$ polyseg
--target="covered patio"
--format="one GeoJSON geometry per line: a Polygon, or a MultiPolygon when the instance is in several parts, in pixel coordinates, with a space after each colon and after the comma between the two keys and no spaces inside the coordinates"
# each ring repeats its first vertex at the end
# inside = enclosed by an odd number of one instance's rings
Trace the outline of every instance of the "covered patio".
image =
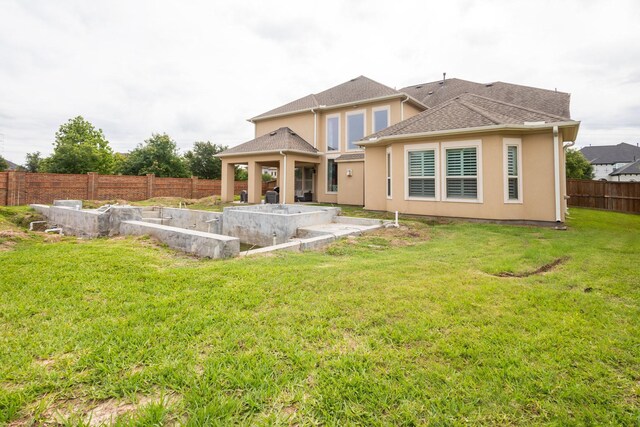
{"type": "Polygon", "coordinates": [[[221,196],[223,202],[229,202],[234,200],[234,186],[235,168],[239,165],[246,165],[248,174],[248,203],[261,203],[262,175],[263,167],[277,168],[277,183],[280,188],[280,203],[293,203],[298,200],[316,201],[316,181],[318,166],[321,160],[318,150],[286,126],[277,130],[217,154],[222,162],[222,181],[221,196]]]}

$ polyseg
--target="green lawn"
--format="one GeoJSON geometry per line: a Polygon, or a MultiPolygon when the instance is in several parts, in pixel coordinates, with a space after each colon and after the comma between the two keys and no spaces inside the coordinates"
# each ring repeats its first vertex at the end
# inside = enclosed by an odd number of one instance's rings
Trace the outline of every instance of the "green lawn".
{"type": "Polygon", "coordinates": [[[225,261],[200,260],[175,253],[144,238],[82,240],[21,233],[9,223],[25,215],[25,209],[0,208],[0,424],[23,425],[63,422],[69,424],[98,423],[116,415],[120,424],[147,425],[180,424],[199,425],[638,425],[640,421],[640,216],[573,209],[568,231],[491,224],[403,222],[408,227],[341,241],[323,251],[300,254],[290,253],[225,261]],[[563,261],[549,271],[524,277],[498,277],[505,273],[525,275],[559,259],[563,261]]]}

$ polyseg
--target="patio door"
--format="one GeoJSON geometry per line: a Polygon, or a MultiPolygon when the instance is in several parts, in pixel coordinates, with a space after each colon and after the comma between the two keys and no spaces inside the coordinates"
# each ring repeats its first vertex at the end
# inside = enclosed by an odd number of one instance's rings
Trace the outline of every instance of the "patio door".
{"type": "Polygon", "coordinates": [[[313,181],[314,167],[296,167],[295,170],[295,191],[297,197],[303,197],[307,193],[314,193],[313,185],[313,181]]]}

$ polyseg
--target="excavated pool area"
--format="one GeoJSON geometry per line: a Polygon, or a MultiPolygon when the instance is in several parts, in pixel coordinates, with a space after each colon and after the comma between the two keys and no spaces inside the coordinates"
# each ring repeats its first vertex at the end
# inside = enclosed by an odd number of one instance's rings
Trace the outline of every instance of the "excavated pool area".
{"type": "Polygon", "coordinates": [[[308,205],[266,204],[225,207],[223,213],[179,208],[157,207],[144,207],[124,205],[106,205],[96,209],[82,209],[82,200],[56,200],[52,206],[36,204],[30,206],[46,217],[50,228],[66,234],[90,238],[120,235],[149,235],[175,249],[203,257],[216,258],[227,258],[257,254],[278,250],[303,251],[319,248],[347,235],[357,235],[385,226],[389,221],[341,216],[340,208],[308,205]],[[250,249],[241,251],[241,246],[250,249]]]}

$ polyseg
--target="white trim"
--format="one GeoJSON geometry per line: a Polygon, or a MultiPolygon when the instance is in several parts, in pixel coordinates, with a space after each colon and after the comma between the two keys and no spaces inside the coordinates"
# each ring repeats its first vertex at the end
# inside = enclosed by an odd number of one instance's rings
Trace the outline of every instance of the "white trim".
{"type": "Polygon", "coordinates": [[[345,147],[344,152],[357,152],[362,151],[362,147],[359,147],[357,143],[359,140],[354,141],[354,145],[358,148],[349,148],[349,117],[362,114],[363,118],[363,139],[366,135],[367,121],[366,113],[366,109],[359,110],[351,111],[345,113],[345,127],[344,125],[345,133],[345,147]]]}
{"type": "Polygon", "coordinates": [[[404,199],[411,201],[440,201],[440,166],[439,162],[440,154],[439,143],[429,143],[405,145],[404,150],[404,199]],[[409,197],[409,180],[408,153],[412,151],[426,151],[429,150],[434,150],[434,161],[435,165],[434,180],[435,180],[434,185],[435,197],[409,197]]]}
{"type": "Polygon", "coordinates": [[[328,153],[341,152],[341,116],[339,112],[335,114],[326,115],[325,120],[325,151],[328,153]],[[328,121],[333,118],[338,118],[338,146],[336,150],[329,150],[328,141],[328,121]]]}
{"type": "Polygon", "coordinates": [[[523,186],[522,179],[522,142],[521,138],[503,138],[503,181],[504,203],[509,204],[523,204],[523,195],[522,190],[523,186]],[[515,176],[509,176],[508,171],[508,147],[513,146],[517,147],[517,175],[515,176]],[[516,177],[518,179],[518,199],[509,199],[509,178],[516,177]]]}
{"type": "Polygon", "coordinates": [[[544,125],[527,126],[523,125],[494,125],[454,129],[449,129],[437,131],[421,132],[409,134],[392,135],[373,138],[357,143],[362,147],[380,145],[388,141],[405,140],[437,136],[447,136],[452,135],[459,136],[472,133],[484,133],[498,131],[536,131],[550,129],[553,127],[560,127],[567,128],[576,127],[575,133],[577,133],[580,123],[579,121],[565,121],[563,122],[547,123],[544,125]]]}
{"type": "Polygon", "coordinates": [[[379,111],[386,111],[387,113],[387,125],[385,128],[390,126],[391,125],[390,120],[391,115],[390,112],[390,105],[384,105],[386,106],[381,106],[372,108],[372,118],[371,133],[375,133],[376,132],[375,127],[376,121],[375,117],[375,113],[379,111]]]}
{"type": "MultiPolygon", "coordinates": [[[[339,153],[335,153],[335,154],[325,156],[325,163],[324,161],[325,169],[325,177],[323,186],[324,194],[327,195],[337,195],[338,191],[328,191],[328,187],[329,183],[328,180],[329,172],[328,174],[329,168],[328,166],[329,160],[335,160],[333,161],[337,164],[339,163],[334,161],[341,155],[339,153]]],[[[336,172],[336,175],[338,179],[338,189],[339,187],[339,174],[338,176],[336,172]]]]}
{"type": "Polygon", "coordinates": [[[392,188],[393,180],[393,168],[392,161],[393,163],[392,147],[390,146],[386,148],[385,157],[385,167],[386,171],[385,186],[385,190],[386,198],[389,200],[393,198],[393,186],[392,188]]]}
{"type": "Polygon", "coordinates": [[[403,92],[382,96],[363,100],[327,106],[323,105],[286,112],[262,116],[257,116],[245,120],[251,123],[254,123],[258,121],[280,117],[308,112],[312,110],[327,111],[349,106],[356,106],[403,97],[407,97],[404,102],[411,100],[410,101],[424,110],[429,109],[426,105],[419,101],[415,98],[403,92]]]}
{"type": "MultiPolygon", "coordinates": [[[[443,178],[441,182],[442,197],[442,201],[451,202],[474,203],[483,203],[483,185],[482,154],[482,140],[470,140],[464,141],[441,142],[441,169],[443,178]],[[447,177],[446,162],[446,150],[460,148],[468,148],[470,147],[476,147],[476,153],[477,157],[476,162],[477,169],[475,177],[477,181],[477,196],[475,199],[459,198],[451,198],[447,197],[446,186],[448,175],[447,177]]],[[[474,178],[470,176],[467,178],[474,178]]]]}

